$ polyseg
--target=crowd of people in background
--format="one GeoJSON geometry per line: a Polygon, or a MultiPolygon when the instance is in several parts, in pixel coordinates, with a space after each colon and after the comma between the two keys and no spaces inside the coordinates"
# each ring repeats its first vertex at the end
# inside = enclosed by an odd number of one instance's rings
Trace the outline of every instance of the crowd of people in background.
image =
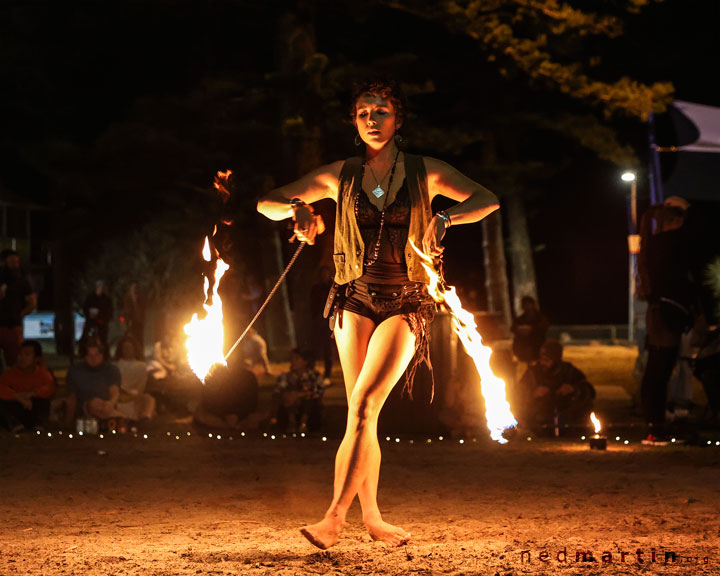
{"type": "MultiPolygon", "coordinates": [[[[23,319],[37,307],[37,298],[23,271],[16,251],[4,250],[0,256],[0,427],[17,432],[46,427],[52,419],[72,429],[78,419],[90,418],[119,430],[152,422],[159,414],[207,428],[234,429],[256,416],[254,423],[282,433],[311,433],[322,429],[322,398],[331,381],[336,348],[323,309],[333,277],[332,267],[321,267],[309,294],[308,347],[292,350],[288,371],[273,375],[266,341],[256,328],[250,329],[240,348],[239,362],[215,373],[203,386],[187,365],[183,347],[171,330],[164,330],[153,339],[150,356],[146,358],[146,321],[148,302],[138,282],[129,283],[117,315],[107,285],[99,278],[83,303],[84,329],[77,343],[78,359],[68,368],[61,400],[56,376],[46,363],[42,344],[36,340],[23,340],[23,319]],[[258,375],[275,382],[270,411],[258,417],[258,375]],[[113,337],[110,326],[118,314],[122,333],[113,337]]],[[[641,248],[638,257],[638,292],[646,319],[638,328],[637,396],[646,425],[646,444],[664,444],[669,431],[687,420],[693,408],[693,380],[700,381],[707,398],[705,421],[720,423],[720,332],[698,291],[700,272],[693,262],[692,233],[687,201],[674,197],[649,208],[641,220],[641,248]]],[[[562,342],[547,337],[551,322],[540,310],[536,298],[528,295],[520,299],[521,308],[509,328],[512,338],[511,349],[495,352],[495,361],[507,383],[510,400],[521,427],[552,433],[567,427],[586,427],[596,398],[595,389],[580,369],[563,359],[562,342]]],[[[259,308],[263,292],[256,276],[248,276],[240,298],[250,319],[259,308]]],[[[443,411],[449,427],[463,428],[461,409],[443,411]]]]}
{"type": "MultiPolygon", "coordinates": [[[[93,291],[83,300],[82,313],[85,321],[81,335],[76,343],[77,356],[60,379],[47,365],[41,341],[23,338],[23,319],[37,307],[37,299],[22,269],[19,256],[14,250],[4,250],[0,257],[0,428],[17,433],[60,426],[69,429],[85,429],[87,421],[93,421],[97,430],[112,429],[121,433],[138,426],[147,426],[161,414],[177,422],[187,421],[206,428],[237,428],[258,406],[258,382],[254,373],[246,368],[260,363],[262,373],[271,377],[266,342],[256,330],[252,331],[237,368],[218,370],[210,376],[204,386],[190,370],[178,335],[165,327],[152,345],[151,357],[147,358],[145,345],[147,302],[138,282],[131,282],[122,301],[119,334],[112,334],[111,325],[116,316],[113,301],[103,280],[96,280],[93,291]]],[[[272,414],[266,416],[269,425],[272,414]]]]}

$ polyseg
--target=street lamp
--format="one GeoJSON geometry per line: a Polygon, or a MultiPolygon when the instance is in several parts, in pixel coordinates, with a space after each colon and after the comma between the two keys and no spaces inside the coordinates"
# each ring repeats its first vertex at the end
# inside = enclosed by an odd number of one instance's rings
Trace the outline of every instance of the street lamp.
{"type": "Polygon", "coordinates": [[[631,216],[632,226],[629,234],[637,234],[637,179],[635,171],[626,171],[621,175],[621,179],[625,182],[631,182],[631,216]]]}
{"type": "Polygon", "coordinates": [[[634,338],[635,281],[636,255],[639,251],[640,247],[640,238],[637,232],[637,174],[633,171],[626,171],[621,176],[622,181],[631,183],[630,210],[631,216],[629,225],[628,238],[629,260],[629,280],[628,303],[628,340],[632,342],[634,338]]]}

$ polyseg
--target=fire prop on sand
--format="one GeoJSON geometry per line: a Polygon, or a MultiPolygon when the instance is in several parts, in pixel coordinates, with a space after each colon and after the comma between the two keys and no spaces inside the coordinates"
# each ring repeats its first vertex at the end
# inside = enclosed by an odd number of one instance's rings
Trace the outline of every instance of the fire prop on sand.
{"type": "MultiPolygon", "coordinates": [[[[209,293],[210,285],[209,277],[205,277],[204,282],[205,301],[203,307],[206,312],[206,316],[200,320],[196,312],[192,317],[191,321],[185,325],[184,330],[187,336],[186,344],[189,366],[203,383],[214,366],[219,365],[226,366],[224,351],[224,335],[222,303],[218,293],[218,287],[222,277],[229,267],[216,253],[213,289],[209,293]]],[[[211,252],[209,240],[206,236],[202,254],[206,262],[211,262],[211,252]]]]}
{"type": "Polygon", "coordinates": [[[601,423],[593,411],[590,415],[591,422],[594,424],[595,433],[590,439],[590,448],[600,450],[606,450],[607,446],[607,438],[600,435],[601,429],[601,423]]]}
{"type": "Polygon", "coordinates": [[[506,398],[506,386],[504,381],[493,373],[489,365],[492,349],[482,344],[482,339],[472,314],[464,309],[454,287],[447,285],[435,269],[432,259],[413,244],[413,248],[421,257],[423,266],[430,279],[428,290],[433,299],[444,306],[451,316],[453,328],[468,355],[472,358],[481,380],[481,391],[485,401],[487,425],[492,439],[502,444],[508,442],[503,436],[504,431],[517,425],[506,398]]]}

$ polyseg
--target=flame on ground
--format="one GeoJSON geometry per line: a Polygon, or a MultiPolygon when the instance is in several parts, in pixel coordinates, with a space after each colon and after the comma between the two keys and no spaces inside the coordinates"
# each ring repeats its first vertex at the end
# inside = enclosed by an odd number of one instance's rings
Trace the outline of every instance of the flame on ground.
{"type": "MultiPolygon", "coordinates": [[[[222,304],[218,291],[220,280],[229,267],[222,259],[218,257],[215,266],[213,291],[209,293],[210,283],[207,276],[204,280],[205,301],[203,307],[207,313],[201,320],[196,313],[184,328],[187,337],[186,344],[188,363],[193,372],[204,382],[211,369],[217,364],[226,365],[224,357],[224,334],[222,304]]],[[[202,253],[205,262],[211,262],[211,251],[208,237],[206,237],[202,253]]]]}
{"type": "Polygon", "coordinates": [[[492,349],[482,344],[482,339],[472,314],[464,309],[454,287],[450,286],[445,289],[439,285],[440,279],[432,264],[432,259],[421,251],[413,243],[413,248],[421,256],[423,266],[430,279],[428,290],[430,294],[436,301],[445,305],[452,318],[453,329],[458,336],[468,354],[473,360],[481,380],[481,391],[485,401],[487,425],[490,431],[491,438],[502,444],[508,442],[502,435],[504,430],[516,426],[517,422],[512,413],[509,404],[506,399],[505,382],[494,374],[489,365],[492,349]]]}
{"type": "Polygon", "coordinates": [[[599,419],[596,416],[594,412],[592,412],[590,416],[590,418],[593,424],[595,429],[595,433],[598,434],[601,430],[601,423],[599,419]]]}

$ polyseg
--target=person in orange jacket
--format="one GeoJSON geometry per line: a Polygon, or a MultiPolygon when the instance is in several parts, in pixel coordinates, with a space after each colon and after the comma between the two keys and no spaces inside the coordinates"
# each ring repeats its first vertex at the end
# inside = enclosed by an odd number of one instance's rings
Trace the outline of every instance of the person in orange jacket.
{"type": "Polygon", "coordinates": [[[56,383],[52,374],[42,363],[42,349],[38,341],[31,340],[25,340],[22,344],[15,364],[10,368],[0,375],[0,425],[15,431],[23,429],[32,429],[46,421],[49,415],[50,401],[56,390],[56,383]]]}

